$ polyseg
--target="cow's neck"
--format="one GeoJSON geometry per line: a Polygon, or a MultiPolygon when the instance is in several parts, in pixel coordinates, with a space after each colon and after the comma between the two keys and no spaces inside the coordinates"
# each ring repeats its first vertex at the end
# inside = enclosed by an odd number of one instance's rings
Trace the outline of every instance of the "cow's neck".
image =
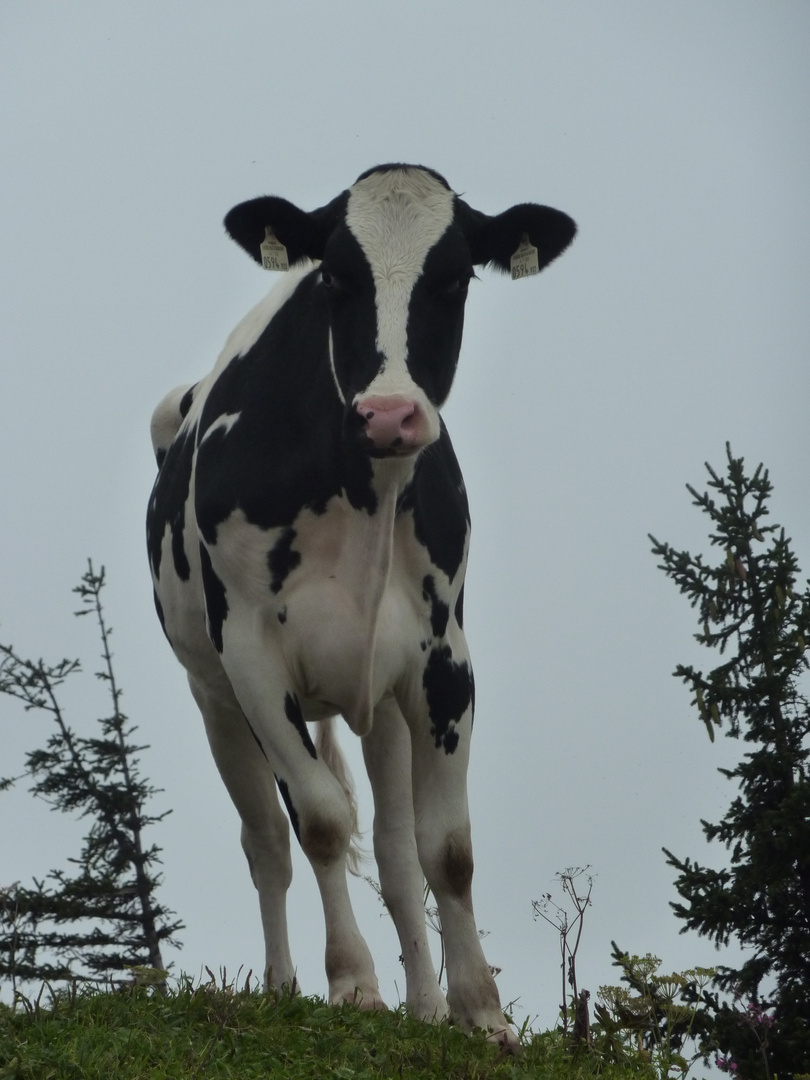
{"type": "Polygon", "coordinates": [[[351,525],[347,532],[336,566],[336,576],[355,599],[358,608],[374,624],[388,579],[392,557],[394,519],[401,488],[398,478],[383,473],[383,482],[379,483],[379,470],[375,469],[375,482],[376,506],[373,512],[362,511],[350,514],[351,525]]]}
{"type": "Polygon", "coordinates": [[[413,460],[386,459],[373,462],[374,482],[377,505],[374,512],[356,515],[346,546],[341,554],[339,576],[347,590],[355,601],[363,628],[363,639],[356,684],[357,694],[356,702],[343,704],[343,714],[348,724],[358,735],[370,731],[374,706],[373,691],[377,630],[380,608],[391,570],[396,510],[400,495],[412,475],[413,460]]]}

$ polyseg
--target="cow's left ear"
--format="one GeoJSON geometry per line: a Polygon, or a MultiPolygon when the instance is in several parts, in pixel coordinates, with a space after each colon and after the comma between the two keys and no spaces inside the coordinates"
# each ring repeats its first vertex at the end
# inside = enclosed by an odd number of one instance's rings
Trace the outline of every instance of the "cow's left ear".
{"type": "Polygon", "coordinates": [[[549,207],[529,203],[516,205],[499,215],[489,216],[472,209],[459,198],[458,207],[460,224],[470,246],[473,263],[477,265],[491,264],[505,272],[510,272],[512,258],[526,238],[537,250],[538,269],[541,270],[562,253],[571,243],[576,233],[576,224],[567,214],[549,207]]]}
{"type": "Polygon", "coordinates": [[[346,198],[346,193],[316,211],[305,212],[287,200],[276,196],[264,196],[238,204],[225,217],[224,224],[228,234],[258,262],[262,264],[261,244],[265,241],[269,229],[286,250],[289,264],[293,265],[305,259],[321,259],[327,241],[339,220],[341,210],[346,198]]]}

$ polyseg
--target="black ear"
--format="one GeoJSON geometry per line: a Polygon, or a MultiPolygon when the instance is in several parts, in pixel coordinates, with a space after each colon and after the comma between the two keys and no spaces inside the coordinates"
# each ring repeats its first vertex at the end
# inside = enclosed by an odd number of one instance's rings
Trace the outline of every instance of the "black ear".
{"type": "Polygon", "coordinates": [[[549,207],[529,203],[519,204],[496,216],[489,216],[473,209],[458,199],[458,215],[460,224],[470,246],[473,263],[477,265],[491,264],[505,272],[510,272],[510,262],[525,235],[538,252],[539,269],[541,270],[562,253],[571,244],[576,232],[576,224],[567,214],[549,207]]]}
{"type": "Polygon", "coordinates": [[[277,196],[264,196],[238,204],[225,217],[224,224],[228,234],[258,262],[262,263],[260,248],[269,227],[287,250],[290,266],[307,258],[321,259],[327,240],[339,221],[347,197],[345,193],[326,206],[311,212],[303,211],[287,200],[277,196]]]}

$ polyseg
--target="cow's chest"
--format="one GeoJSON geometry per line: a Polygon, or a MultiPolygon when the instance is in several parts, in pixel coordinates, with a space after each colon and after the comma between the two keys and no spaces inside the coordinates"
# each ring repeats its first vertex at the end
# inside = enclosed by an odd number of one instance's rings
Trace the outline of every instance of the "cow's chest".
{"type": "Polygon", "coordinates": [[[321,514],[304,508],[287,529],[259,530],[237,515],[219,529],[214,560],[228,587],[228,579],[252,583],[245,599],[254,610],[261,610],[266,646],[279,652],[306,717],[311,720],[339,710],[353,728],[361,732],[370,721],[371,710],[384,697],[420,680],[428,648],[436,635],[435,616],[436,604],[452,611],[463,576],[459,574],[452,589],[444,574],[433,566],[427,550],[415,535],[412,512],[396,513],[396,491],[392,488],[373,514],[355,509],[344,498],[332,498],[321,514]]]}

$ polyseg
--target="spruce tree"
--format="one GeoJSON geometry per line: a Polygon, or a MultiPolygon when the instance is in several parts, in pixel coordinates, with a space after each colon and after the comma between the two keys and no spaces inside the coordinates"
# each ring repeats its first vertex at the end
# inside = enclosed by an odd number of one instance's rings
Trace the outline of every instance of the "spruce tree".
{"type": "Polygon", "coordinates": [[[718,966],[715,993],[704,994],[711,1018],[704,1029],[723,1053],[720,1065],[747,1077],[778,1073],[780,1080],[808,1070],[810,1057],[810,705],[804,691],[810,633],[810,589],[797,585],[801,571],[783,527],[767,523],[772,485],[762,464],[747,476],[742,458],[734,458],[727,444],[727,473],[721,477],[707,463],[709,491],[702,494],[688,486],[695,505],[710,518],[710,543],[717,556],[705,560],[651,538],[661,567],[697,609],[700,628],[695,640],[718,653],[722,661],[706,673],[681,664],[674,673],[692,690],[692,702],[712,742],[717,728],[746,745],[735,768],[719,770],[737,789],[720,824],[701,823],[708,842],[720,841],[729,852],[717,870],[664,850],[669,864],[679,873],[674,885],[683,901],[671,905],[685,927],[711,939],[719,947],[736,940],[746,957],[738,967],[718,966]]]}
{"type": "MultiPolygon", "coordinates": [[[[54,725],[44,747],[28,753],[24,773],[33,780],[31,791],[59,810],[91,820],[79,857],[69,859],[76,871],[53,870],[31,888],[16,885],[0,889],[0,978],[9,978],[15,988],[20,981],[109,978],[133,968],[152,968],[166,976],[161,944],[171,942],[182,925],[157,899],[159,848],[145,839],[144,831],[167,816],[148,812],[147,803],[157,790],[140,776],[138,754],[147,747],[132,744],[134,728],[120,708],[121,692],[114,674],[110,644],[111,628],[106,624],[101,599],[105,568],[96,575],[91,562],[76,589],[83,605],[77,616],[95,615],[101,640],[102,669],[95,674],[106,686],[111,704],[110,714],[98,719],[98,731],[92,736],[79,735],[67,722],[57,693],[64,681],[81,669],[78,660],[64,660],[52,665],[19,657],[12,646],[0,644],[0,692],[23,701],[26,710],[48,713],[54,725]]],[[[0,781],[0,790],[12,781],[0,781]]]]}

